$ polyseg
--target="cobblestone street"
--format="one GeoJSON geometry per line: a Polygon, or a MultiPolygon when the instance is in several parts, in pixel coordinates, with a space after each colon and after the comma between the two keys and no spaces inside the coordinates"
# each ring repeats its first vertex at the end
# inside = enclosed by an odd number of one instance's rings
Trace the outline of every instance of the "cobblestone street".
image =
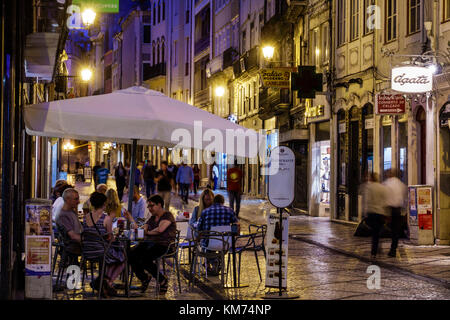
{"type": "MultiPolygon", "coordinates": [[[[401,239],[397,258],[388,258],[387,254],[390,244],[390,239],[382,239],[381,243],[382,251],[376,261],[370,261],[370,238],[353,237],[356,225],[335,223],[326,218],[303,216],[291,216],[289,232],[288,293],[301,299],[321,300],[326,299],[364,299],[373,300],[418,299],[450,299],[450,246],[415,246],[401,239]],[[366,272],[370,265],[379,265],[381,272],[381,289],[368,289],[367,280],[371,274],[366,272]]],[[[242,254],[241,283],[247,287],[236,289],[223,289],[220,284],[220,278],[212,276],[202,277],[193,289],[188,288],[187,277],[189,270],[187,265],[181,266],[182,284],[182,294],[179,293],[175,273],[171,273],[168,293],[164,296],[155,296],[153,282],[144,296],[131,299],[175,299],[179,300],[190,299],[194,300],[215,299],[261,299],[267,291],[264,284],[265,276],[265,262],[263,253],[259,254],[262,277],[260,282],[254,255],[251,251],[242,254]]],[[[266,224],[267,214],[272,208],[265,200],[243,197],[240,216],[241,222],[241,230],[248,230],[248,223],[266,224]]],[[[188,205],[182,205],[179,196],[172,195],[171,211],[175,214],[178,210],[191,211],[197,203],[192,195],[188,205]]],[[[87,199],[89,192],[93,190],[92,186],[76,185],[81,192],[81,202],[87,199]]],[[[65,299],[63,293],[55,294],[55,299],[65,299]]],[[[114,181],[110,180],[107,185],[114,188],[114,181]]],[[[134,280],[133,285],[140,286],[139,281],[134,280]]],[[[217,191],[226,197],[226,191],[217,191]]],[[[229,285],[232,277],[227,277],[229,285]]],[[[87,284],[87,292],[92,291],[87,284]]]]}

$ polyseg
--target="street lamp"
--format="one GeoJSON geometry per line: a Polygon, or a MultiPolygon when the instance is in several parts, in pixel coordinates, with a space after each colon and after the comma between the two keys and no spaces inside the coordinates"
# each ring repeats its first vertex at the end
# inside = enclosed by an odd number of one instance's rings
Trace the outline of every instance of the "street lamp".
{"type": "Polygon", "coordinates": [[[268,46],[263,47],[262,52],[263,50],[263,55],[265,59],[270,60],[273,58],[274,54],[274,50],[275,50],[273,46],[268,45],[268,46]]]}
{"type": "Polygon", "coordinates": [[[89,8],[86,8],[82,13],[82,19],[84,24],[88,27],[94,23],[96,15],[95,11],[89,8]]]}
{"type": "Polygon", "coordinates": [[[63,146],[63,148],[66,152],[67,150],[68,162],[67,172],[69,175],[70,171],[70,158],[69,160],[70,155],[70,151],[74,149],[75,147],[69,142],[67,143],[63,146]]]}
{"type": "Polygon", "coordinates": [[[82,81],[87,82],[91,80],[92,76],[92,72],[89,68],[86,68],[82,69],[81,73],[81,77],[82,81]]]}
{"type": "Polygon", "coordinates": [[[215,91],[215,95],[218,97],[223,97],[225,93],[225,88],[221,86],[217,87],[216,87],[215,91]]]}

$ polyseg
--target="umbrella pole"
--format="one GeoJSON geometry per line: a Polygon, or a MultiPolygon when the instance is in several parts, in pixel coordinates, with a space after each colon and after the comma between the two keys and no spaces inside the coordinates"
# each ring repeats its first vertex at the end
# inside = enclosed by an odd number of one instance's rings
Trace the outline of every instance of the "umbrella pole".
{"type": "Polygon", "coordinates": [[[129,182],[129,187],[128,189],[129,193],[128,198],[128,210],[131,214],[132,210],[133,192],[134,191],[135,179],[136,163],[137,143],[137,139],[133,139],[132,149],[131,156],[131,164],[129,182]]]}

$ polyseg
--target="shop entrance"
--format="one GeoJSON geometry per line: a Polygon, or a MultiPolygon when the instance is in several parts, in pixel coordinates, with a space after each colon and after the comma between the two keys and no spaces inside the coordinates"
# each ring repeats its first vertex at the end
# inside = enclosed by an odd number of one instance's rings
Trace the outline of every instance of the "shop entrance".
{"type": "Polygon", "coordinates": [[[349,138],[349,154],[348,177],[348,186],[349,208],[349,216],[351,221],[357,221],[358,217],[358,192],[360,181],[360,175],[359,138],[359,114],[358,110],[355,105],[350,111],[349,138]]]}
{"type": "Polygon", "coordinates": [[[297,140],[291,141],[288,145],[293,151],[295,155],[296,161],[295,193],[293,205],[296,208],[304,210],[308,210],[308,181],[307,177],[308,169],[308,141],[302,140],[297,140]]]}

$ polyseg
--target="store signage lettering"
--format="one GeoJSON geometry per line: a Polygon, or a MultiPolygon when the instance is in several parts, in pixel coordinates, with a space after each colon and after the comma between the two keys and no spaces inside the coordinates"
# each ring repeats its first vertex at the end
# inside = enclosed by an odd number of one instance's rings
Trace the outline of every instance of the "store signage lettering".
{"type": "Polygon", "coordinates": [[[91,8],[97,13],[119,13],[119,0],[73,0],[72,3],[74,5],[80,6],[82,9],[86,7],[90,7],[91,8]]]}
{"type": "Polygon", "coordinates": [[[376,94],[376,114],[385,115],[389,115],[404,114],[406,109],[406,102],[404,96],[399,94],[395,95],[381,94],[376,94]]]}
{"type": "Polygon", "coordinates": [[[260,73],[261,74],[261,78],[263,82],[263,86],[266,87],[282,89],[285,88],[290,88],[290,85],[291,73],[289,70],[285,69],[262,69],[260,73]]]}
{"type": "Polygon", "coordinates": [[[425,67],[411,66],[406,67],[400,67],[392,69],[392,80],[391,85],[392,89],[398,91],[402,92],[415,93],[420,93],[432,91],[433,75],[432,71],[425,67]]]}

